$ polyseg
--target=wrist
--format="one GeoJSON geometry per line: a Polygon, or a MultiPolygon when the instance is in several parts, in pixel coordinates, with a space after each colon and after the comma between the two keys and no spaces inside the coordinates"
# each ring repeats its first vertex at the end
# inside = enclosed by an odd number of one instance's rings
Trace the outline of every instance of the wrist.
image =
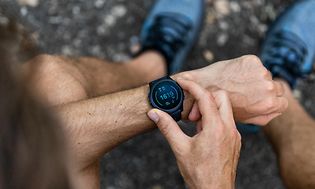
{"type": "MultiPolygon", "coordinates": [[[[188,116],[192,108],[194,101],[194,100],[190,94],[185,91],[184,92],[184,97],[185,95],[184,101],[183,108],[184,106],[182,113],[181,112],[181,117],[183,120],[187,120],[188,118],[188,116]]],[[[186,72],[182,72],[172,76],[170,77],[176,81],[179,79],[183,79],[188,80],[195,81],[195,73],[190,72],[192,71],[188,71],[186,72]]]]}
{"type": "Polygon", "coordinates": [[[190,71],[182,72],[171,77],[175,80],[182,78],[180,79],[183,79],[193,81],[201,86],[206,89],[211,91],[214,90],[218,89],[218,84],[220,81],[221,76],[217,73],[220,73],[224,66],[224,63],[216,63],[203,68],[190,71]]]}
{"type": "MultiPolygon", "coordinates": [[[[210,91],[214,91],[219,88],[217,87],[216,86],[216,80],[217,76],[214,68],[213,65],[210,65],[204,68],[190,71],[182,72],[175,75],[171,76],[175,81],[179,79],[183,79],[192,81],[198,84],[204,88],[210,91]]],[[[193,105],[194,101],[193,97],[188,93],[185,92],[184,107],[184,109],[182,113],[182,119],[187,119],[193,105]]]]}

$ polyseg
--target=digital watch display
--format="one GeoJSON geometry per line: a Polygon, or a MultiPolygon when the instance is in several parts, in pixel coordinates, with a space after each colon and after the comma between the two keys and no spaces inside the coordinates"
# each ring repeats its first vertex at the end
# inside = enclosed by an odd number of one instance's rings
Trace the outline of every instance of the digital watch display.
{"type": "Polygon", "coordinates": [[[181,116],[180,117],[182,110],[183,112],[183,106],[184,94],[182,88],[178,85],[176,81],[173,80],[169,77],[164,77],[162,78],[157,80],[150,83],[150,87],[149,100],[152,107],[159,109],[166,112],[172,116],[176,121],[180,120],[181,116]]]}

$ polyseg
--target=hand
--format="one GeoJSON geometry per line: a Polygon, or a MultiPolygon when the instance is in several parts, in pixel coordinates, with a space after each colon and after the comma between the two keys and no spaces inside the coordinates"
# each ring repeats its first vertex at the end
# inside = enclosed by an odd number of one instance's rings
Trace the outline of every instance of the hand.
{"type": "MultiPolygon", "coordinates": [[[[183,73],[180,77],[186,78],[194,81],[210,91],[224,90],[227,91],[232,104],[235,120],[240,122],[261,125],[265,125],[274,118],[280,115],[285,111],[288,105],[288,101],[284,96],[284,88],[280,82],[273,81],[270,73],[256,56],[249,55],[236,59],[219,62],[198,70],[195,70],[183,73]]],[[[195,114],[190,115],[192,119],[197,119],[201,116],[195,110],[195,114]]]]}
{"type": "Polygon", "coordinates": [[[179,169],[186,182],[191,189],[202,189],[206,188],[217,189],[229,189],[234,188],[236,172],[239,156],[241,143],[239,134],[235,126],[231,105],[226,93],[221,91],[217,92],[217,98],[214,98],[211,93],[202,88],[192,81],[178,80],[179,84],[195,98],[202,118],[197,123],[197,133],[193,138],[185,135],[175,121],[166,113],[155,109],[150,111],[148,115],[157,125],[161,132],[168,141],[176,157],[179,169]]]}

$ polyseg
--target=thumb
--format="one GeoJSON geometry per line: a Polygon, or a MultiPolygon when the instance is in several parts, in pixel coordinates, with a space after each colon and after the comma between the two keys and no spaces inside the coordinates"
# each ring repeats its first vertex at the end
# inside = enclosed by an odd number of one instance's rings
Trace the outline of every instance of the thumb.
{"type": "Polygon", "coordinates": [[[148,116],[152,121],[156,123],[157,126],[168,142],[169,143],[173,150],[178,148],[188,140],[188,136],[183,133],[183,132],[178,125],[171,116],[164,112],[157,109],[153,109],[148,112],[148,116]]]}

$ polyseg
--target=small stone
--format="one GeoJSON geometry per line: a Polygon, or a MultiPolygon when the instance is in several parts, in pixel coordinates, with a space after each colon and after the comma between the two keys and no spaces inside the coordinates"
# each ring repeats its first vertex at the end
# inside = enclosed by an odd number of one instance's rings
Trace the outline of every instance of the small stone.
{"type": "Polygon", "coordinates": [[[271,5],[270,4],[265,6],[265,11],[269,18],[273,20],[277,17],[277,14],[275,8],[271,5]]]}
{"type": "Polygon", "coordinates": [[[72,9],[72,13],[73,15],[77,15],[80,14],[81,8],[78,6],[74,6],[72,9]]]}
{"type": "Polygon", "coordinates": [[[52,16],[54,17],[49,17],[48,23],[49,22],[51,24],[58,24],[62,23],[63,19],[62,17],[56,16],[52,16]]]}
{"type": "MultiPolygon", "coordinates": [[[[315,74],[313,73],[311,73],[308,78],[308,80],[313,81],[311,82],[315,81],[315,74]]],[[[314,68],[313,67],[313,69],[314,69],[314,68]]]]}
{"type": "Polygon", "coordinates": [[[250,19],[251,23],[255,26],[259,24],[260,20],[259,22],[259,19],[255,16],[254,15],[250,17],[250,19]]]}
{"type": "Polygon", "coordinates": [[[205,50],[203,53],[203,55],[205,59],[206,60],[208,61],[206,62],[212,62],[214,60],[214,56],[213,52],[209,50],[205,50]]]}
{"type": "Polygon", "coordinates": [[[237,2],[233,1],[231,1],[230,4],[230,9],[234,12],[240,12],[241,8],[239,4],[237,2]]]}
{"type": "Polygon", "coordinates": [[[293,91],[293,95],[297,100],[301,100],[302,96],[302,94],[300,90],[296,89],[294,90],[293,91]]]}
{"type": "Polygon", "coordinates": [[[219,24],[219,28],[222,30],[228,30],[229,28],[229,27],[228,23],[224,21],[220,21],[219,24]]]}
{"type": "Polygon", "coordinates": [[[107,15],[104,19],[105,24],[109,26],[111,26],[115,25],[116,21],[115,17],[112,15],[107,15]]]}
{"type": "Polygon", "coordinates": [[[116,17],[123,17],[127,12],[127,11],[126,7],[121,5],[116,5],[118,6],[113,7],[111,11],[112,15],[116,17]]]}
{"type": "Polygon", "coordinates": [[[214,15],[213,11],[208,11],[206,18],[206,23],[209,24],[213,24],[215,20],[215,13],[214,15]]]}
{"type": "Polygon", "coordinates": [[[228,35],[224,33],[222,33],[222,35],[221,33],[217,39],[217,44],[220,46],[224,46],[226,43],[228,39],[228,35]]]}
{"type": "Polygon", "coordinates": [[[91,49],[91,53],[95,56],[99,56],[101,53],[101,47],[97,45],[98,46],[93,46],[91,49]]]}
{"type": "Polygon", "coordinates": [[[307,100],[304,102],[304,106],[308,109],[312,108],[313,106],[313,104],[311,100],[307,100]]]}
{"type": "Polygon", "coordinates": [[[0,16],[0,25],[8,25],[9,23],[9,19],[6,17],[0,16]]]}
{"type": "Polygon", "coordinates": [[[26,16],[28,13],[28,11],[26,7],[22,7],[20,10],[22,16],[26,16]]]}
{"type": "Polygon", "coordinates": [[[63,48],[62,46],[62,54],[64,55],[68,55],[69,56],[73,54],[73,53],[72,49],[68,46],[64,46],[63,48]]]}
{"type": "Polygon", "coordinates": [[[94,4],[95,7],[98,8],[102,8],[104,6],[105,2],[105,0],[96,0],[94,4]]]}
{"type": "Polygon", "coordinates": [[[38,31],[37,32],[33,32],[31,35],[32,39],[36,42],[40,40],[39,39],[40,35],[38,31]]]}
{"type": "Polygon", "coordinates": [[[22,6],[29,6],[34,7],[38,6],[39,2],[39,0],[18,0],[18,3],[22,6]]]}
{"type": "Polygon", "coordinates": [[[73,43],[76,48],[77,46],[77,48],[81,46],[82,42],[82,40],[80,39],[75,39],[73,43]]]}
{"type": "Polygon", "coordinates": [[[258,26],[258,30],[260,35],[264,35],[268,29],[268,26],[265,24],[259,24],[258,26]]]}
{"type": "Polygon", "coordinates": [[[129,60],[131,58],[129,56],[123,53],[115,53],[113,57],[113,60],[116,62],[125,62],[129,60]]]}
{"type": "Polygon", "coordinates": [[[106,26],[102,25],[99,25],[97,28],[97,33],[99,36],[103,36],[107,34],[109,32],[106,30],[106,26]]]}
{"type": "Polygon", "coordinates": [[[163,189],[161,185],[156,185],[151,188],[153,189],[163,189]]]}
{"type": "Polygon", "coordinates": [[[243,44],[246,44],[248,46],[253,46],[255,43],[255,39],[254,39],[251,37],[247,35],[244,35],[242,40],[243,44]]]}
{"type": "Polygon", "coordinates": [[[216,11],[219,15],[220,16],[225,16],[229,14],[230,13],[230,9],[229,2],[226,0],[217,0],[214,2],[214,6],[216,11]]]}

